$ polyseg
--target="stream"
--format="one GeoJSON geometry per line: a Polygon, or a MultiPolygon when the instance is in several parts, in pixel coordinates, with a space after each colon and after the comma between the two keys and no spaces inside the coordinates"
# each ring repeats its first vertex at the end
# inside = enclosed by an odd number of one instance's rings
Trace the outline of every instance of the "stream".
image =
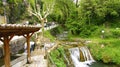
{"type": "Polygon", "coordinates": [[[99,61],[99,62],[94,60],[92,57],[92,55],[90,53],[89,49],[85,46],[82,47],[70,48],[69,51],[71,55],[71,58],[73,62],[75,67],[120,67],[120,66],[114,65],[116,64],[109,64],[111,63],[107,64],[104,63],[99,61]]]}
{"type": "MultiPolygon", "coordinates": [[[[89,48],[88,50],[87,46],[82,46],[84,47],[81,47],[77,48],[79,47],[75,48],[70,48],[69,50],[71,57],[72,60],[74,64],[74,67],[120,67],[120,66],[119,66],[115,64],[106,64],[100,61],[96,61],[93,59],[91,54],[90,53],[89,48]],[[82,56],[82,57],[81,58],[81,56],[82,56]]],[[[62,33],[64,34],[61,34],[57,37],[59,41],[60,40],[66,40],[67,36],[67,33],[65,32],[62,33]]],[[[68,42],[68,44],[69,44],[69,43],[68,42]]]]}
{"type": "Polygon", "coordinates": [[[92,57],[87,47],[86,46],[82,47],[79,48],[79,47],[74,48],[70,48],[69,51],[71,55],[71,58],[73,62],[75,67],[89,67],[89,65],[94,64],[92,63],[96,61],[92,58],[92,57]]]}
{"type": "Polygon", "coordinates": [[[99,62],[96,62],[89,66],[90,67],[120,67],[120,66],[118,66],[114,64],[106,64],[102,62],[98,61],[99,62]]]}

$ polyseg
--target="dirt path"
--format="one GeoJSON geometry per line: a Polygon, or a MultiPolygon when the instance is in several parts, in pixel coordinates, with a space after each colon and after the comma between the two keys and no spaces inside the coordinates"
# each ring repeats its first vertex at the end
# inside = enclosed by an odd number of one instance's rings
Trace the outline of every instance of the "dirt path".
{"type": "Polygon", "coordinates": [[[44,51],[46,50],[42,49],[35,49],[32,53],[31,55],[33,56],[31,57],[32,63],[30,64],[26,64],[23,66],[21,67],[47,67],[47,61],[48,60],[44,59],[44,54],[45,56],[44,51]]]}

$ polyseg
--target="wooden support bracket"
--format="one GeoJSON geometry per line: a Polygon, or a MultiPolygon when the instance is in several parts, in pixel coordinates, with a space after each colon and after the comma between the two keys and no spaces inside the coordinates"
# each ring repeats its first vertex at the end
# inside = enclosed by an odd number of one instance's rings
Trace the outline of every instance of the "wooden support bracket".
{"type": "Polygon", "coordinates": [[[33,32],[31,33],[30,33],[23,35],[26,39],[27,38],[29,37],[29,38],[35,33],[33,32]]]}
{"type": "Polygon", "coordinates": [[[8,41],[10,41],[14,36],[15,35],[11,35],[10,37],[9,35],[8,41]]]}

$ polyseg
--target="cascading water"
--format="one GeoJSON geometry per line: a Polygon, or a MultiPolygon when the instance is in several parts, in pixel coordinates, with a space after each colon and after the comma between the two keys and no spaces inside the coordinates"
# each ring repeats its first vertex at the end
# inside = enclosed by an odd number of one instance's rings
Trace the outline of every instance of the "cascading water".
{"type": "Polygon", "coordinates": [[[82,47],[79,48],[77,47],[75,48],[71,48],[69,49],[71,57],[75,67],[90,67],[87,65],[91,65],[93,61],[94,62],[95,62],[90,53],[90,52],[86,46],[82,47]],[[84,61],[81,61],[81,59],[84,59],[84,61]],[[83,57],[81,57],[82,54],[83,57]]]}

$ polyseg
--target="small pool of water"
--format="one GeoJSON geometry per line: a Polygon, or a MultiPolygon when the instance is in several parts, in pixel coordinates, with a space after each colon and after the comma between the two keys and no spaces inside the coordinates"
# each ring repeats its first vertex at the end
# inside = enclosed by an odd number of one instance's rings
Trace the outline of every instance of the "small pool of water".
{"type": "Polygon", "coordinates": [[[96,62],[89,66],[90,67],[120,67],[120,65],[110,64],[106,64],[102,62],[96,62]]]}

